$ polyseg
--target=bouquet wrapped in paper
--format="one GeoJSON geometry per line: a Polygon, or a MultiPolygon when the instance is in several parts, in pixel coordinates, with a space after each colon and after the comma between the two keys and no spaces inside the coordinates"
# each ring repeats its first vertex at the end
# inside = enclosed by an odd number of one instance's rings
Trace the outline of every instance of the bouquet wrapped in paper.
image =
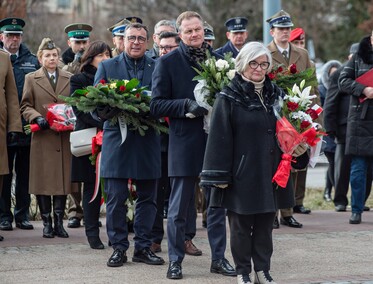
{"type": "Polygon", "coordinates": [[[212,109],[215,99],[216,94],[220,92],[230,81],[234,77],[235,73],[235,65],[234,60],[229,53],[224,56],[224,59],[220,59],[216,60],[216,58],[207,53],[207,59],[203,62],[199,63],[200,69],[194,68],[198,75],[193,78],[193,80],[199,80],[194,90],[194,95],[197,103],[202,107],[208,110],[208,114],[204,118],[204,129],[207,134],[209,132],[209,128],[211,116],[212,109]]]}
{"type": "MultiPolygon", "coordinates": [[[[45,106],[47,110],[46,119],[49,125],[50,129],[51,129],[57,132],[69,131],[73,131],[75,125],[76,117],[71,106],[63,103],[53,103],[45,106]]],[[[24,130],[26,134],[29,134],[41,130],[38,124],[34,123],[24,125],[24,130]]]]}
{"type": "Polygon", "coordinates": [[[321,141],[321,137],[326,134],[321,131],[321,127],[315,121],[322,111],[322,108],[317,105],[311,107],[312,99],[316,97],[316,95],[310,95],[311,86],[304,88],[305,80],[303,80],[298,87],[295,83],[292,89],[288,89],[288,93],[274,108],[274,112],[277,118],[276,129],[276,134],[279,145],[283,152],[282,159],[274,176],[271,182],[275,182],[281,187],[285,188],[289,179],[293,152],[300,143],[305,143],[311,147],[315,147],[321,141]]]}

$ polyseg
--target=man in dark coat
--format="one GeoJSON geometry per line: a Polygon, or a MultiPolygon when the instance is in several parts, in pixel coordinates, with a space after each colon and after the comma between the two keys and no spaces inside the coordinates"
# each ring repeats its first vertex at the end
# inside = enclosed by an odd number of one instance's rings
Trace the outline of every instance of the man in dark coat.
{"type": "MultiPolygon", "coordinates": [[[[169,259],[170,263],[166,278],[173,279],[183,278],[181,264],[185,255],[185,245],[193,245],[192,240],[185,241],[187,230],[188,220],[195,219],[195,185],[201,172],[206,142],[206,134],[203,128],[203,116],[207,114],[207,110],[199,106],[195,100],[193,91],[197,82],[192,80],[197,74],[193,68],[199,68],[198,63],[206,58],[206,50],[212,51],[208,44],[204,42],[203,21],[199,13],[188,11],[180,14],[176,22],[181,40],[179,48],[159,58],[153,76],[153,83],[151,107],[151,112],[158,117],[168,117],[170,122],[169,129],[169,158],[168,169],[171,182],[171,193],[169,203],[167,229],[169,259]]],[[[225,215],[223,210],[215,214],[221,218],[215,219],[215,232],[210,235],[215,236],[214,243],[220,238],[222,251],[212,254],[211,272],[227,275],[234,275],[234,269],[224,257],[225,247],[225,215]]],[[[210,246],[214,246],[211,242],[209,233],[210,246]]],[[[209,225],[213,223],[206,220],[209,225]]]]}
{"type": "MultiPolygon", "coordinates": [[[[164,260],[153,253],[150,249],[151,244],[150,235],[156,212],[156,179],[161,176],[160,147],[160,138],[153,129],[148,129],[143,137],[137,131],[129,130],[123,143],[119,123],[112,124],[107,120],[104,125],[101,166],[101,175],[104,179],[105,189],[107,196],[107,233],[114,250],[106,265],[112,267],[122,266],[127,260],[126,252],[129,246],[127,222],[125,217],[127,211],[125,202],[129,194],[127,187],[129,178],[136,182],[137,196],[134,224],[135,238],[135,248],[132,262],[142,262],[153,265],[163,264],[164,260]]],[[[127,26],[124,33],[125,41],[125,48],[122,54],[114,58],[101,62],[95,75],[94,86],[104,79],[107,83],[110,79],[129,80],[136,77],[140,82],[141,86],[147,86],[151,89],[152,81],[152,75],[155,63],[152,59],[145,56],[146,46],[149,37],[147,27],[136,22],[127,26]]],[[[110,119],[113,115],[113,110],[105,111],[98,110],[99,117],[110,119]]]]}
{"type": "MultiPolygon", "coordinates": [[[[4,177],[3,188],[0,205],[0,230],[12,230],[13,217],[17,227],[25,230],[33,229],[33,225],[29,221],[29,208],[30,204],[29,185],[29,163],[31,136],[28,136],[23,133],[19,133],[19,138],[17,142],[8,144],[8,162],[10,173],[4,177]],[[11,210],[11,191],[13,176],[13,167],[15,172],[16,185],[15,190],[15,198],[14,218],[11,210]]],[[[2,33],[0,36],[1,41],[0,46],[3,50],[9,54],[12,63],[14,76],[16,81],[19,102],[21,101],[25,78],[26,74],[33,72],[40,68],[37,57],[33,55],[24,43],[22,43],[23,31],[25,23],[22,19],[16,18],[8,18],[2,20],[0,23],[2,33]]]]}
{"type": "Polygon", "coordinates": [[[223,57],[225,53],[231,52],[233,58],[236,58],[240,50],[246,42],[248,35],[246,28],[249,19],[242,17],[237,17],[229,19],[224,23],[227,28],[226,36],[228,40],[226,44],[222,47],[218,48],[215,52],[223,57]]]}

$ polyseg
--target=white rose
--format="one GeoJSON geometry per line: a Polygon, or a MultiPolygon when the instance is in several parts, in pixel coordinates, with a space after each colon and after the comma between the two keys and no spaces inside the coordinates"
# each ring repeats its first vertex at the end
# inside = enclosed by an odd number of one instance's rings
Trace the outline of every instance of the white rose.
{"type": "Polygon", "coordinates": [[[228,69],[229,67],[229,65],[227,61],[222,59],[220,59],[216,61],[216,64],[215,64],[218,70],[221,71],[225,69],[228,69]]]}
{"type": "Polygon", "coordinates": [[[228,71],[227,76],[229,79],[230,80],[232,80],[234,78],[235,74],[236,71],[233,69],[232,69],[228,71]]]}

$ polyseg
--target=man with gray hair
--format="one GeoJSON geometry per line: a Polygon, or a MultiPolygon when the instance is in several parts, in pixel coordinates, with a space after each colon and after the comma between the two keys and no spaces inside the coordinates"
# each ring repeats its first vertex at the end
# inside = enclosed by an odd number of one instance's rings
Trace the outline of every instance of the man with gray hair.
{"type": "Polygon", "coordinates": [[[174,23],[172,21],[168,20],[162,20],[158,22],[157,22],[155,26],[154,25],[153,44],[153,48],[145,53],[147,56],[152,58],[153,59],[157,59],[159,56],[159,45],[160,39],[159,37],[162,32],[176,32],[176,28],[174,23]]]}

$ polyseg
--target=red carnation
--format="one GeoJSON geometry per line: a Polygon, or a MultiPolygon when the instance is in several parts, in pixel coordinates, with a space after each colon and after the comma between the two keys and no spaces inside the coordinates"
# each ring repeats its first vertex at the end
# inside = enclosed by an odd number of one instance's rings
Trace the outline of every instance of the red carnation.
{"type": "Polygon", "coordinates": [[[297,73],[297,68],[295,64],[291,64],[289,67],[289,70],[291,74],[293,74],[297,73]]]}
{"type": "Polygon", "coordinates": [[[307,129],[311,124],[311,123],[305,120],[303,121],[302,121],[300,125],[301,129],[307,129]]]}
{"type": "Polygon", "coordinates": [[[123,92],[126,90],[126,87],[122,85],[122,86],[119,87],[119,89],[122,93],[123,92]]]}
{"type": "Polygon", "coordinates": [[[317,112],[313,109],[309,109],[305,112],[313,119],[311,120],[314,120],[318,118],[318,116],[317,112]]]}
{"type": "Polygon", "coordinates": [[[140,96],[140,93],[136,93],[135,97],[136,95],[136,98],[140,98],[141,94],[140,96]]]}
{"type": "Polygon", "coordinates": [[[270,73],[268,73],[268,78],[269,76],[270,80],[272,80],[276,77],[275,76],[272,72],[270,73]]]}
{"type": "Polygon", "coordinates": [[[283,72],[283,70],[282,66],[279,66],[277,70],[277,73],[279,73],[283,72]]]}
{"type": "Polygon", "coordinates": [[[298,107],[299,106],[298,103],[289,101],[287,103],[287,108],[291,111],[295,111],[298,107]]]}
{"type": "Polygon", "coordinates": [[[105,84],[107,82],[103,79],[102,79],[99,81],[101,84],[105,84]]]}

